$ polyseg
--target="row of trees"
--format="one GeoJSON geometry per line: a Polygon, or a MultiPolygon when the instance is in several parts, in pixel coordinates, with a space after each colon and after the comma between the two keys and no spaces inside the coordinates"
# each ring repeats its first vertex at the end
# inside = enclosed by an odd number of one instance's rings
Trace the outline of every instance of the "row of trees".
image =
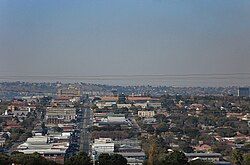
{"type": "MultiPolygon", "coordinates": [[[[0,164],[3,165],[19,164],[20,165],[57,165],[57,163],[46,159],[39,154],[37,153],[29,154],[25,154],[18,152],[13,152],[10,156],[5,154],[0,154],[0,164]]],[[[127,165],[127,160],[122,155],[116,154],[108,155],[110,154],[101,154],[98,159],[95,163],[98,165],[127,165]]],[[[65,160],[65,165],[92,165],[93,163],[91,159],[86,153],[82,152],[80,152],[80,153],[65,160]]]]}
{"type": "MultiPolygon", "coordinates": [[[[111,154],[111,155],[103,153],[104,154],[99,155],[98,159],[95,163],[95,164],[100,165],[127,165],[127,160],[122,155],[116,154],[111,154]]],[[[69,158],[65,160],[65,165],[92,165],[93,163],[89,156],[85,153],[84,152],[80,152],[79,154],[69,158]]]]}
{"type": "Polygon", "coordinates": [[[56,165],[56,163],[52,161],[50,161],[46,159],[39,154],[38,153],[28,154],[18,153],[20,152],[16,152],[14,153],[13,153],[9,156],[4,154],[0,154],[0,164],[3,165],[19,164],[22,165],[56,165]]]}

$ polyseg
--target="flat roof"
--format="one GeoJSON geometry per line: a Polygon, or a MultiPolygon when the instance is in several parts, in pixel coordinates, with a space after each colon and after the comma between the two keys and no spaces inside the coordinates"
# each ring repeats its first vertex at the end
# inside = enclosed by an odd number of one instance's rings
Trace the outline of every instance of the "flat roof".
{"type": "Polygon", "coordinates": [[[125,157],[130,157],[128,156],[135,157],[141,156],[145,156],[147,155],[143,152],[118,152],[115,154],[119,154],[125,157]]]}
{"type": "Polygon", "coordinates": [[[53,149],[29,149],[27,150],[18,150],[19,152],[23,152],[25,154],[31,154],[36,152],[42,154],[65,154],[66,152],[66,148],[65,150],[53,149]]]}
{"type": "Polygon", "coordinates": [[[223,156],[219,153],[186,153],[184,154],[188,157],[220,157],[223,156]]]}

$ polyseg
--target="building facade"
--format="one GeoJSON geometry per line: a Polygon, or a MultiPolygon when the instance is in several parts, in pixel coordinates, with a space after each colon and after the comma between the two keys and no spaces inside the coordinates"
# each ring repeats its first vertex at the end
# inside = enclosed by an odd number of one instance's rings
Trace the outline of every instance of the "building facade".
{"type": "Polygon", "coordinates": [[[46,118],[47,124],[61,124],[69,122],[76,119],[76,109],[74,108],[61,108],[55,107],[57,108],[52,107],[48,107],[46,110],[46,118]]]}
{"type": "Polygon", "coordinates": [[[155,116],[155,112],[153,111],[138,111],[138,116],[140,117],[142,117],[145,118],[143,117],[147,118],[151,118],[155,116]]]}

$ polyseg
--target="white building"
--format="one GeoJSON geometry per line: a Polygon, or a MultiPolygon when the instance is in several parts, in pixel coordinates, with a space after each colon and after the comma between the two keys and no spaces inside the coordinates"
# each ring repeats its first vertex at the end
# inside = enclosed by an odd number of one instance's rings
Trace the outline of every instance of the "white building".
{"type": "Polygon", "coordinates": [[[140,117],[151,118],[155,116],[155,112],[153,111],[138,111],[138,116],[140,117]]]}
{"type": "Polygon", "coordinates": [[[58,143],[51,143],[49,142],[49,138],[46,136],[33,136],[35,137],[28,138],[26,142],[22,144],[17,147],[17,151],[26,154],[31,154],[36,152],[40,154],[44,157],[49,160],[55,161],[60,164],[63,164],[65,155],[69,146],[69,144],[68,142],[58,143]]]}
{"type": "Polygon", "coordinates": [[[105,153],[111,154],[109,153],[114,153],[114,143],[113,143],[111,138],[98,138],[100,139],[95,139],[93,144],[92,145],[92,156],[94,160],[96,160],[100,154],[105,153]]]}
{"type": "Polygon", "coordinates": [[[197,160],[195,159],[200,159],[206,161],[217,162],[221,160],[219,159],[223,156],[219,153],[185,153],[185,155],[188,159],[188,161],[197,160]]]}
{"type": "Polygon", "coordinates": [[[127,109],[131,108],[132,105],[130,104],[117,104],[117,108],[129,108],[127,109]]]}
{"type": "Polygon", "coordinates": [[[108,107],[112,107],[112,106],[116,105],[116,102],[110,102],[100,101],[96,103],[96,106],[100,109],[108,107]]]}
{"type": "Polygon", "coordinates": [[[148,103],[146,102],[144,103],[134,103],[133,105],[136,107],[146,108],[148,105],[148,103]]]}

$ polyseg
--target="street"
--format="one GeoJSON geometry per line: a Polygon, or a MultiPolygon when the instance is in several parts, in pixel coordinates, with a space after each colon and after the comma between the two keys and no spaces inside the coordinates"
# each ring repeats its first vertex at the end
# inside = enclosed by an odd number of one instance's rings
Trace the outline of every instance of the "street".
{"type": "Polygon", "coordinates": [[[83,120],[80,130],[81,131],[80,134],[80,151],[82,151],[88,154],[90,153],[90,145],[91,133],[89,131],[89,127],[91,127],[91,109],[87,108],[85,109],[83,109],[83,120]]]}

